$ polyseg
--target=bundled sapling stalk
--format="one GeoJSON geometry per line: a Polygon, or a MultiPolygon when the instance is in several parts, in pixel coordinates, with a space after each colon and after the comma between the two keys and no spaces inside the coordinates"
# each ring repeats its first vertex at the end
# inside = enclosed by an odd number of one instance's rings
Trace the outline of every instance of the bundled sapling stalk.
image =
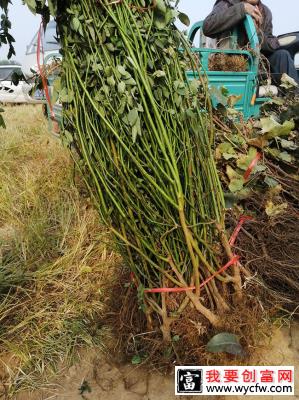
{"type": "Polygon", "coordinates": [[[209,103],[204,84],[200,80],[187,81],[185,71],[190,63],[196,68],[186,41],[174,24],[178,11],[171,0],[146,1],[142,0],[105,1],[75,0],[58,2],[58,21],[63,51],[62,76],[54,85],[64,103],[65,139],[75,147],[80,157],[79,165],[93,194],[101,217],[116,236],[132,272],[149,324],[152,324],[151,312],[159,314],[165,341],[171,339],[171,323],[192,304],[214,326],[220,326],[220,313],[229,308],[227,300],[232,287],[240,296],[241,284],[238,266],[219,274],[214,274],[233,257],[224,229],[224,199],[213,156],[213,131],[209,111],[209,103]],[[175,309],[168,309],[169,293],[152,293],[148,289],[171,288],[184,288],[194,286],[195,290],[185,290],[177,298],[175,309]],[[213,275],[207,284],[202,284],[213,275]]]}

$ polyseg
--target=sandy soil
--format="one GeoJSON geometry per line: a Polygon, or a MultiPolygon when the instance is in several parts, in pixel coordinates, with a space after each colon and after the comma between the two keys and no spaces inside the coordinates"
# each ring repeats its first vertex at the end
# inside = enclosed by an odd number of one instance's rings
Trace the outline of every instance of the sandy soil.
{"type": "MultiPolygon", "coordinates": [[[[39,392],[31,393],[24,393],[16,397],[16,400],[44,400],[48,399],[59,400],[155,400],[171,400],[178,399],[174,394],[174,376],[164,376],[156,374],[149,374],[139,368],[134,367],[130,365],[118,367],[114,365],[107,363],[101,355],[90,352],[78,363],[70,368],[57,382],[53,383],[56,387],[55,391],[51,393],[43,393],[39,392]],[[79,394],[79,389],[84,381],[88,382],[91,392],[86,391],[83,396],[79,394]]],[[[295,379],[296,393],[295,397],[291,396],[283,396],[284,400],[299,399],[299,322],[293,323],[291,327],[285,327],[274,332],[272,340],[268,347],[260,353],[256,360],[255,365],[274,365],[295,366],[296,377],[295,379]]],[[[260,396],[257,398],[270,400],[277,396],[260,396]]],[[[225,400],[240,399],[236,396],[226,396],[225,400]]],[[[208,400],[220,399],[220,396],[210,396],[208,400]]],[[[192,400],[195,396],[183,396],[179,397],[192,400]]],[[[256,396],[247,396],[246,399],[251,400],[255,400],[256,396]]]]}

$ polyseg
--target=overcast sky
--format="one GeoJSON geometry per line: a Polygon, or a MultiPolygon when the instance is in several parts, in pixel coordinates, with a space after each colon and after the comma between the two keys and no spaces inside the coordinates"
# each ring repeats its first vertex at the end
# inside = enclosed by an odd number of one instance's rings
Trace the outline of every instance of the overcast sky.
{"type": "MultiPolygon", "coordinates": [[[[40,16],[34,16],[28,11],[27,7],[23,6],[21,0],[13,0],[14,4],[10,6],[10,16],[13,26],[12,33],[16,41],[15,47],[17,54],[16,59],[22,63],[26,48],[29,43],[38,29],[40,21],[40,16]]],[[[270,7],[273,13],[274,33],[277,34],[288,33],[294,31],[299,31],[299,0],[264,0],[264,3],[270,7]]],[[[180,0],[180,10],[188,14],[192,23],[203,19],[210,11],[215,1],[216,0],[180,0]]],[[[6,48],[0,48],[0,59],[6,58],[7,52],[6,48]]]]}

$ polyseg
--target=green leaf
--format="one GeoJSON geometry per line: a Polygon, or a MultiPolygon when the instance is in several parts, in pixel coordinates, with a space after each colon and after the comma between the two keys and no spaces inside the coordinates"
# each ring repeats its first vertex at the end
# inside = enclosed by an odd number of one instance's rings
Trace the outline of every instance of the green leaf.
{"type": "Polygon", "coordinates": [[[220,353],[224,352],[235,355],[244,355],[244,351],[241,345],[240,344],[237,336],[233,334],[224,332],[216,335],[209,341],[205,349],[209,352],[216,353],[220,353]]]}
{"type": "Polygon", "coordinates": [[[251,190],[251,189],[247,187],[248,188],[244,188],[237,193],[237,196],[238,200],[243,200],[247,199],[253,194],[255,193],[251,190]]]}
{"type": "Polygon", "coordinates": [[[257,165],[256,167],[255,165],[254,172],[264,172],[266,169],[267,171],[267,169],[266,165],[257,165]]]}
{"type": "Polygon", "coordinates": [[[182,97],[176,93],[174,95],[174,100],[177,107],[180,107],[182,103],[182,97]]]}
{"type": "Polygon", "coordinates": [[[199,81],[195,79],[193,79],[189,85],[190,89],[193,94],[196,94],[198,91],[201,85],[200,81],[199,81]]]}
{"type": "Polygon", "coordinates": [[[79,29],[81,25],[81,24],[80,20],[76,17],[73,17],[71,21],[71,27],[77,32],[79,29]]]}
{"type": "Polygon", "coordinates": [[[223,154],[225,153],[233,155],[234,153],[235,155],[235,151],[232,145],[230,145],[232,144],[228,142],[224,142],[220,144],[217,148],[220,153],[223,154]]]}
{"type": "Polygon", "coordinates": [[[26,3],[28,7],[35,15],[36,11],[36,0],[25,0],[25,5],[26,3]]]}
{"type": "Polygon", "coordinates": [[[136,85],[136,81],[131,77],[129,79],[125,79],[124,81],[126,85],[134,86],[136,85]]]}
{"type": "Polygon", "coordinates": [[[257,154],[257,152],[256,148],[252,147],[250,147],[247,155],[244,155],[240,157],[237,161],[237,167],[245,171],[247,170],[251,163],[253,161],[257,154]]]}
{"type": "Polygon", "coordinates": [[[238,173],[229,165],[227,165],[226,170],[226,172],[230,180],[229,188],[232,193],[238,192],[239,191],[243,189],[243,186],[245,182],[244,177],[238,173]]]}
{"type": "Polygon", "coordinates": [[[162,12],[156,11],[155,10],[154,17],[154,24],[157,29],[162,30],[167,26],[167,21],[164,14],[162,12]]]}
{"type": "Polygon", "coordinates": [[[268,151],[271,156],[275,158],[279,158],[280,152],[277,148],[268,148],[268,151]]]}
{"type": "Polygon", "coordinates": [[[220,105],[226,106],[227,104],[227,100],[228,100],[226,96],[224,95],[223,94],[222,90],[219,89],[213,86],[208,90],[210,90],[210,94],[211,96],[217,104],[222,104],[220,105]]]}
{"type": "Polygon", "coordinates": [[[242,147],[246,145],[246,141],[244,137],[242,135],[238,134],[229,135],[231,140],[234,144],[242,146],[242,147]]]}
{"type": "Polygon", "coordinates": [[[110,92],[110,89],[108,85],[103,85],[102,89],[103,93],[107,96],[109,96],[110,92]]]}
{"type": "Polygon", "coordinates": [[[27,7],[36,8],[36,0],[25,0],[25,3],[29,6],[27,7]]]}
{"type": "Polygon", "coordinates": [[[126,90],[126,84],[124,82],[120,82],[118,85],[118,91],[120,94],[124,94],[126,90]]]}
{"type": "Polygon", "coordinates": [[[133,127],[136,123],[139,117],[138,114],[138,110],[136,109],[134,109],[129,112],[127,117],[128,119],[129,124],[133,127]]]}
{"type": "Polygon", "coordinates": [[[296,142],[288,140],[283,139],[282,138],[280,142],[282,147],[283,148],[289,150],[295,150],[299,147],[294,143],[296,142]]]}
{"type": "Polygon", "coordinates": [[[285,152],[281,152],[279,155],[279,159],[281,159],[283,161],[291,163],[293,160],[293,158],[288,152],[284,151],[285,152]]]}
{"type": "Polygon", "coordinates": [[[111,52],[114,52],[115,50],[115,45],[114,47],[113,43],[107,43],[106,45],[107,49],[111,52]]]}
{"type": "Polygon", "coordinates": [[[53,104],[54,104],[58,101],[59,97],[59,94],[61,90],[61,78],[56,78],[53,83],[53,88],[52,95],[51,99],[53,104]]]}
{"type": "Polygon", "coordinates": [[[65,130],[64,129],[62,137],[63,139],[63,143],[67,146],[68,146],[73,143],[73,136],[69,131],[65,130]]]}
{"type": "Polygon", "coordinates": [[[106,77],[110,77],[113,73],[113,70],[111,66],[106,66],[104,70],[104,73],[106,77]]]}
{"type": "Polygon", "coordinates": [[[60,99],[62,103],[71,103],[74,99],[74,92],[71,90],[67,90],[65,87],[59,94],[59,99],[60,99]]]}
{"type": "Polygon", "coordinates": [[[244,179],[240,179],[242,178],[238,179],[232,179],[229,185],[229,188],[232,193],[238,192],[239,191],[243,189],[244,181],[244,179]]]}
{"type": "Polygon", "coordinates": [[[273,178],[268,176],[266,176],[264,180],[265,183],[271,188],[273,188],[279,185],[279,182],[273,178]]]}
{"type": "Polygon", "coordinates": [[[107,78],[107,82],[110,87],[114,87],[116,84],[115,80],[114,80],[113,76],[111,76],[107,78]]]}
{"type": "Polygon", "coordinates": [[[235,194],[231,193],[227,192],[229,193],[224,193],[225,204],[225,208],[228,209],[234,208],[232,207],[238,202],[238,198],[235,194]]]}
{"type": "Polygon", "coordinates": [[[117,71],[123,76],[127,76],[128,73],[124,67],[120,65],[117,66],[117,71]]]}
{"type": "Polygon", "coordinates": [[[229,89],[227,87],[223,86],[221,88],[221,92],[223,95],[224,96],[228,97],[229,95],[229,89]]]}
{"type": "Polygon", "coordinates": [[[280,106],[284,105],[284,100],[281,98],[277,98],[269,100],[266,104],[268,105],[273,104],[280,106]]]}
{"type": "Polygon", "coordinates": [[[187,14],[180,12],[178,15],[178,17],[181,22],[182,23],[186,26],[190,26],[190,20],[187,14]]]}
{"type": "Polygon", "coordinates": [[[96,36],[95,31],[93,27],[89,25],[88,28],[89,31],[93,41],[94,43],[96,40],[96,36]]]}
{"type": "Polygon", "coordinates": [[[61,89],[61,78],[59,77],[55,79],[53,83],[53,87],[55,90],[59,92],[61,89]]]}
{"type": "Polygon", "coordinates": [[[142,136],[141,135],[141,122],[139,116],[135,124],[132,128],[132,135],[133,143],[135,143],[138,135],[142,136]]]}
{"type": "Polygon", "coordinates": [[[178,14],[176,10],[169,8],[168,8],[166,12],[165,19],[166,17],[166,24],[170,24],[169,23],[177,18],[178,14]]]}
{"type": "Polygon", "coordinates": [[[241,175],[237,172],[229,165],[227,165],[226,170],[226,172],[230,180],[234,179],[238,179],[242,178],[242,175],[241,175]]]}
{"type": "Polygon", "coordinates": [[[163,96],[168,99],[170,98],[170,92],[167,88],[163,86],[162,88],[163,96]]]}
{"type": "Polygon", "coordinates": [[[287,136],[289,135],[291,131],[295,129],[295,125],[294,120],[286,121],[281,125],[279,122],[277,122],[272,116],[267,118],[262,118],[260,121],[262,129],[262,133],[265,134],[265,138],[267,139],[271,139],[277,137],[283,136],[287,136]]]}
{"type": "Polygon", "coordinates": [[[142,358],[138,355],[134,355],[131,360],[131,364],[133,365],[137,365],[141,363],[142,362],[142,358]]]}
{"type": "Polygon", "coordinates": [[[144,110],[143,106],[139,103],[138,102],[137,107],[138,112],[144,112],[144,110]]]}
{"type": "Polygon", "coordinates": [[[194,119],[195,120],[197,116],[196,114],[192,109],[188,108],[186,111],[186,115],[191,119],[194,119]]]}
{"type": "Polygon", "coordinates": [[[159,78],[164,77],[166,76],[165,72],[161,70],[156,70],[158,71],[154,72],[153,77],[155,77],[159,78]]]}
{"type": "Polygon", "coordinates": [[[48,5],[50,13],[52,16],[56,16],[57,12],[57,0],[48,0],[48,5]]]}
{"type": "Polygon", "coordinates": [[[166,5],[164,0],[156,0],[156,9],[163,13],[166,13],[167,10],[166,5]]]}
{"type": "Polygon", "coordinates": [[[228,160],[237,158],[237,155],[234,154],[224,153],[222,155],[224,159],[228,161],[228,160]]]}
{"type": "Polygon", "coordinates": [[[180,340],[180,336],[178,335],[176,335],[172,337],[172,341],[174,342],[178,342],[180,340]]]}
{"type": "Polygon", "coordinates": [[[284,73],[281,78],[281,82],[280,86],[286,89],[292,89],[298,87],[298,83],[295,80],[285,73],[284,73]]]}
{"type": "Polygon", "coordinates": [[[173,82],[174,89],[177,93],[181,95],[185,95],[186,93],[186,89],[185,82],[184,82],[180,80],[177,80],[173,82]]]}

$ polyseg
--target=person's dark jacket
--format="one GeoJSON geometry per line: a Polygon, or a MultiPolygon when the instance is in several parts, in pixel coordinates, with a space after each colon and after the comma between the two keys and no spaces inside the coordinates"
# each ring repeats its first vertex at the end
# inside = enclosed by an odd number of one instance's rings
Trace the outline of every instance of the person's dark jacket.
{"type": "MultiPolygon", "coordinates": [[[[203,26],[203,33],[207,36],[218,40],[229,37],[233,28],[241,23],[246,16],[244,4],[243,0],[218,0],[214,6],[213,11],[205,18],[203,26]]],[[[272,13],[266,5],[262,4],[263,12],[263,23],[261,27],[262,35],[260,35],[262,53],[270,54],[280,47],[277,37],[276,38],[273,34],[272,13]]]]}

